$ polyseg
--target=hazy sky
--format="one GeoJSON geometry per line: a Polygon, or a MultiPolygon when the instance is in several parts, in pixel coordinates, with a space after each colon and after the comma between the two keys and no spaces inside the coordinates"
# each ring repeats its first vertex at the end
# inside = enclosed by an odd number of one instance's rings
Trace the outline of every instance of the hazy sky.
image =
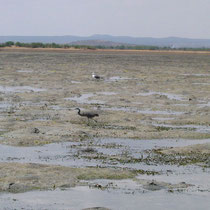
{"type": "Polygon", "coordinates": [[[191,38],[210,38],[210,0],[0,0],[0,35],[78,35],[85,36],[95,34],[126,35],[140,37],[162,37],[175,36],[191,38]]]}

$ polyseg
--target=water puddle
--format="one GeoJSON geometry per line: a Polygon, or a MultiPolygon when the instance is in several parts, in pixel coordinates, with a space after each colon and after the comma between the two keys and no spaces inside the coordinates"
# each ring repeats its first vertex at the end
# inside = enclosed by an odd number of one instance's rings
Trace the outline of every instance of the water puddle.
{"type": "Polygon", "coordinates": [[[4,145],[0,145],[0,162],[38,163],[45,164],[69,166],[74,167],[86,167],[95,166],[108,167],[129,168],[133,169],[154,170],[158,171],[177,170],[179,171],[184,169],[182,167],[157,165],[158,164],[150,164],[148,165],[141,161],[131,162],[128,161],[126,162],[121,161],[121,158],[125,157],[126,159],[133,158],[137,160],[141,160],[142,158],[146,158],[151,154],[147,152],[153,149],[176,147],[185,146],[210,142],[210,139],[199,140],[169,139],[143,140],[111,138],[106,138],[102,139],[96,139],[90,140],[86,142],[75,142],[55,143],[42,146],[28,147],[17,147],[4,145]]]}
{"type": "Polygon", "coordinates": [[[138,179],[155,180],[158,182],[165,182],[173,184],[181,183],[182,182],[189,183],[192,185],[193,185],[190,190],[191,193],[198,193],[198,189],[201,193],[201,191],[209,192],[210,194],[209,188],[210,190],[210,182],[206,181],[209,179],[209,171],[203,173],[197,172],[199,171],[194,170],[194,173],[185,173],[181,174],[181,173],[178,175],[174,173],[174,174],[171,173],[170,175],[166,174],[156,175],[151,176],[145,175],[144,174],[137,177],[138,179]]]}
{"type": "Polygon", "coordinates": [[[210,126],[198,125],[191,125],[193,124],[187,125],[178,125],[162,124],[152,123],[153,126],[158,127],[170,128],[175,129],[179,129],[190,130],[201,133],[210,133],[210,126]]]}
{"type": "Polygon", "coordinates": [[[68,110],[68,108],[59,106],[60,105],[51,105],[47,107],[54,110],[68,110]]]}
{"type": "Polygon", "coordinates": [[[78,84],[82,82],[76,81],[71,81],[72,84],[78,84]]]}
{"type": "Polygon", "coordinates": [[[138,110],[139,113],[146,114],[162,115],[178,115],[176,116],[181,115],[185,114],[185,112],[181,112],[169,110],[164,111],[156,110],[152,110],[149,109],[145,110],[138,110]]]}
{"type": "Polygon", "coordinates": [[[27,69],[20,69],[22,70],[17,70],[18,73],[33,73],[33,70],[27,69]]]}
{"type": "Polygon", "coordinates": [[[23,106],[36,106],[34,107],[41,106],[45,106],[45,104],[49,103],[46,101],[40,101],[36,102],[30,101],[24,101],[20,103],[22,107],[23,106]]]}
{"type": "Polygon", "coordinates": [[[186,107],[190,106],[188,105],[190,104],[174,104],[174,106],[179,106],[182,107],[180,106],[186,107]]]}
{"type": "MultiPolygon", "coordinates": [[[[136,108],[124,107],[101,107],[101,110],[121,111],[130,112],[134,112],[146,114],[164,115],[181,115],[185,113],[183,112],[181,112],[169,110],[163,110],[165,111],[147,109],[145,110],[140,110],[136,108]]],[[[114,95],[117,93],[113,92],[99,92],[95,93],[86,93],[79,96],[72,97],[66,98],[64,99],[67,100],[74,101],[80,104],[99,104],[103,105],[107,102],[99,100],[92,100],[89,98],[99,95],[114,95]]]]}
{"type": "Polygon", "coordinates": [[[129,210],[127,209],[137,210],[141,209],[148,210],[154,209],[154,205],[156,210],[171,209],[175,210],[176,209],[182,210],[189,209],[195,210],[200,209],[208,209],[210,204],[209,197],[209,192],[207,195],[180,193],[168,193],[163,190],[157,191],[148,192],[146,191],[139,193],[135,191],[131,193],[121,193],[114,191],[95,189],[97,188],[90,188],[86,186],[81,186],[73,188],[64,190],[42,191],[35,191],[23,193],[13,194],[1,194],[0,198],[1,206],[5,209],[14,209],[14,207],[17,209],[50,209],[55,210],[60,209],[65,210],[79,210],[87,208],[102,207],[109,209],[118,210],[116,209],[129,210]]]}
{"type": "Polygon", "coordinates": [[[161,115],[181,115],[185,114],[185,112],[181,112],[169,110],[162,111],[160,110],[152,110],[150,109],[140,110],[136,108],[126,107],[103,107],[100,109],[105,110],[116,111],[133,112],[135,112],[144,114],[161,115]]]}
{"type": "Polygon", "coordinates": [[[66,98],[64,99],[67,100],[74,101],[81,104],[103,104],[107,103],[105,101],[97,100],[90,100],[89,98],[97,95],[92,93],[87,93],[85,94],[80,95],[82,96],[78,96],[66,98]]]}
{"type": "Polygon", "coordinates": [[[210,83],[193,83],[191,84],[198,85],[210,85],[210,83]]]}
{"type": "Polygon", "coordinates": [[[29,86],[0,86],[0,92],[8,93],[12,92],[17,93],[32,92],[39,92],[46,91],[46,89],[36,88],[29,86]]]}
{"type": "Polygon", "coordinates": [[[14,106],[10,105],[12,104],[6,103],[0,103],[0,111],[4,111],[9,109],[14,106]]]}
{"type": "Polygon", "coordinates": [[[93,96],[94,96],[94,94],[88,93],[89,94],[84,94],[79,97],[76,96],[74,97],[65,98],[65,100],[69,100],[74,101],[81,104],[103,104],[106,102],[99,100],[90,100],[89,98],[93,96]]]}
{"type": "Polygon", "coordinates": [[[176,118],[167,118],[159,117],[155,117],[151,119],[159,121],[161,121],[174,120],[176,118]]]}
{"type": "Polygon", "coordinates": [[[184,96],[175,94],[160,92],[154,92],[150,91],[152,92],[140,93],[139,93],[136,95],[145,96],[158,95],[162,96],[166,96],[168,99],[173,100],[185,101],[184,96]]]}
{"type": "Polygon", "coordinates": [[[111,77],[105,80],[107,82],[113,82],[125,80],[133,80],[133,78],[122,77],[118,76],[115,76],[111,77]]]}
{"type": "Polygon", "coordinates": [[[199,108],[210,107],[210,101],[206,103],[198,104],[198,106],[199,108]]]}
{"type": "Polygon", "coordinates": [[[200,209],[207,209],[210,204],[209,198],[210,192],[209,176],[210,170],[194,165],[181,166],[171,165],[161,165],[149,163],[137,162],[131,163],[123,161],[124,157],[132,157],[138,159],[152,155],[148,152],[152,149],[178,147],[210,142],[210,139],[196,140],[174,139],[141,140],[133,139],[107,138],[99,139],[94,139],[82,142],[75,142],[55,143],[42,146],[30,147],[17,147],[0,145],[0,162],[6,162],[37,163],[59,165],[75,167],[86,167],[91,166],[115,168],[123,168],[145,170],[153,170],[161,173],[157,174],[147,175],[146,174],[140,175],[134,180],[90,180],[86,181],[87,186],[79,186],[74,188],[60,189],[45,191],[35,191],[15,194],[7,193],[0,194],[0,199],[1,207],[8,209],[19,208],[32,209],[80,209],[94,207],[104,207],[112,209],[139,209],[139,205],[143,209],[153,209],[155,204],[156,209],[200,209]],[[141,180],[148,183],[161,182],[172,184],[185,183],[192,185],[188,188],[171,190],[166,187],[155,190],[147,189],[144,185],[141,180]]]}
{"type": "Polygon", "coordinates": [[[127,107],[103,107],[100,109],[110,111],[118,111],[131,112],[135,112],[139,111],[135,108],[127,107]]]}
{"type": "Polygon", "coordinates": [[[108,96],[112,95],[116,95],[118,93],[114,92],[97,92],[97,94],[104,95],[108,95],[108,96]]]}
{"type": "Polygon", "coordinates": [[[210,76],[210,74],[182,74],[180,75],[187,76],[197,76],[198,77],[203,76],[207,77],[210,76]]]}

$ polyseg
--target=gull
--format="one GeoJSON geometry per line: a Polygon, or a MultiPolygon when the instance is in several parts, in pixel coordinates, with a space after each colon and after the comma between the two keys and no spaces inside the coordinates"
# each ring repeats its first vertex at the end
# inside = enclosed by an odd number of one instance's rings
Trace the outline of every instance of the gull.
{"type": "Polygon", "coordinates": [[[92,79],[93,78],[98,80],[102,78],[102,76],[101,78],[98,74],[97,76],[93,71],[92,75],[92,79]]]}

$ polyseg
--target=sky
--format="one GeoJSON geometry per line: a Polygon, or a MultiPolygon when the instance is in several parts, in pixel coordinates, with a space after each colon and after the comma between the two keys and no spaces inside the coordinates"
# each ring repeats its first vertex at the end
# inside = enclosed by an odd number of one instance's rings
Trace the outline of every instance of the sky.
{"type": "Polygon", "coordinates": [[[47,35],[51,36],[64,35],[68,35],[89,36],[95,34],[107,34],[117,36],[150,37],[156,37],[154,38],[175,36],[178,37],[210,39],[210,0],[0,0],[0,36],[14,35],[37,36],[47,35]]]}

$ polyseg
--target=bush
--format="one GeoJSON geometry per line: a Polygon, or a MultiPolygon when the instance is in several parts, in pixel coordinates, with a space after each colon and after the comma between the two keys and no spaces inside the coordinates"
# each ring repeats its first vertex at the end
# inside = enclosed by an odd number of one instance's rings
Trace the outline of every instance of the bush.
{"type": "Polygon", "coordinates": [[[6,44],[4,45],[9,47],[14,45],[14,42],[13,41],[9,41],[5,43],[6,44]]]}

